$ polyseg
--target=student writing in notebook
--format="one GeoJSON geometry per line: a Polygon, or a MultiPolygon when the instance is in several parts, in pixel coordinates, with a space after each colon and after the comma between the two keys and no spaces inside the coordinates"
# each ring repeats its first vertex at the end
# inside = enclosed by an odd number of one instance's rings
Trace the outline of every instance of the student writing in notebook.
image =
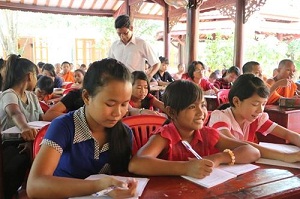
{"type": "Polygon", "coordinates": [[[290,162],[295,162],[300,161],[300,152],[292,153],[287,153],[275,150],[271,150],[254,143],[255,135],[256,131],[264,135],[271,134],[284,139],[291,143],[300,147],[300,135],[273,122],[269,118],[268,114],[264,112],[264,108],[267,103],[268,97],[270,93],[269,89],[261,79],[253,74],[243,74],[235,81],[229,93],[229,99],[230,107],[224,110],[214,110],[211,114],[208,126],[218,129],[221,134],[231,138],[243,141],[247,141],[260,150],[261,156],[265,158],[274,159],[290,162]]]}
{"type": "Polygon", "coordinates": [[[34,161],[28,178],[27,189],[27,193],[30,198],[66,198],[78,196],[90,195],[97,192],[112,186],[118,187],[109,193],[110,197],[121,198],[134,196],[137,186],[137,182],[133,179],[128,179],[127,183],[118,180],[112,177],[108,177],[97,180],[83,180],[93,174],[115,174],[127,171],[129,161],[131,156],[132,136],[132,131],[120,121],[128,110],[128,106],[132,90],[131,75],[127,68],[121,63],[114,59],[103,59],[103,60],[92,63],[87,72],[83,84],[82,97],[85,105],[77,110],[68,113],[57,118],[52,121],[42,142],[40,151],[34,161]]]}
{"type": "Polygon", "coordinates": [[[255,161],[260,157],[259,151],[253,147],[249,145],[227,137],[218,133],[215,129],[204,126],[205,120],[207,116],[207,112],[206,103],[201,89],[193,82],[185,80],[177,80],[168,85],[163,96],[163,100],[166,111],[171,118],[171,122],[165,125],[154,132],[147,142],[137,153],[131,160],[129,166],[129,171],[137,174],[150,175],[184,175],[199,178],[203,178],[211,173],[213,168],[221,164],[248,163],[255,161]],[[182,141],[188,141],[192,147],[203,159],[196,159],[194,154],[185,148],[182,141]]]}

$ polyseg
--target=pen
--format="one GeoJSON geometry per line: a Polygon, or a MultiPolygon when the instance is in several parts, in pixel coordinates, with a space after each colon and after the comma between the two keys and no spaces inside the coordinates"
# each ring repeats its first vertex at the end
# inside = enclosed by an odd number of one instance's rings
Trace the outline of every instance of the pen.
{"type": "Polygon", "coordinates": [[[198,159],[202,159],[202,158],[191,146],[187,141],[183,140],[181,141],[183,145],[184,145],[187,150],[188,150],[192,153],[193,153],[194,156],[198,159]]]}
{"type": "Polygon", "coordinates": [[[92,195],[92,196],[97,197],[99,197],[107,194],[117,188],[116,186],[109,186],[108,188],[104,189],[93,194],[92,195]]]}

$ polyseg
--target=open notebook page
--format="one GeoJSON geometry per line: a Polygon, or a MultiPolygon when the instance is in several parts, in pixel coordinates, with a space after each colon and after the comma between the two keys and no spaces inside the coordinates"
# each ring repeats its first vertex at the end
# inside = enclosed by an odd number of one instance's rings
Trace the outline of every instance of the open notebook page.
{"type": "Polygon", "coordinates": [[[221,165],[217,168],[214,168],[212,173],[208,176],[202,179],[198,179],[187,176],[182,176],[182,177],[195,183],[205,187],[208,188],[212,187],[227,181],[237,176],[253,170],[259,168],[259,166],[251,164],[236,164],[234,165],[221,165]]]}
{"type": "MultiPolygon", "coordinates": [[[[300,151],[300,149],[298,146],[283,144],[276,144],[272,143],[260,142],[259,145],[264,146],[264,147],[289,153],[296,152],[300,151]]],[[[295,163],[291,163],[285,162],[279,160],[275,160],[263,158],[260,158],[256,163],[272,165],[279,166],[295,168],[299,168],[300,170],[300,162],[295,163]]]]}

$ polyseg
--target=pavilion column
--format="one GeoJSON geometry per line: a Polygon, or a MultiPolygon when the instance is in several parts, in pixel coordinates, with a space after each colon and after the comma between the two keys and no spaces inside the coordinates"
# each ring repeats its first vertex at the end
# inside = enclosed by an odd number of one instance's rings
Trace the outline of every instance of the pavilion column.
{"type": "Polygon", "coordinates": [[[244,31],[245,13],[245,0],[236,0],[236,9],[235,24],[235,28],[234,47],[234,65],[242,69],[243,63],[244,45],[244,31]]]}
{"type": "Polygon", "coordinates": [[[189,2],[187,8],[187,23],[186,42],[186,60],[184,61],[188,62],[185,64],[188,65],[193,61],[197,60],[197,53],[199,37],[198,31],[199,32],[198,26],[199,22],[199,7],[197,1],[198,0],[189,0],[189,2]]]}
{"type": "Polygon", "coordinates": [[[169,53],[170,49],[169,51],[169,46],[171,39],[170,41],[170,36],[169,19],[169,7],[170,6],[166,5],[164,11],[164,39],[163,37],[164,45],[164,56],[168,58],[169,60],[170,51],[169,53]]]}

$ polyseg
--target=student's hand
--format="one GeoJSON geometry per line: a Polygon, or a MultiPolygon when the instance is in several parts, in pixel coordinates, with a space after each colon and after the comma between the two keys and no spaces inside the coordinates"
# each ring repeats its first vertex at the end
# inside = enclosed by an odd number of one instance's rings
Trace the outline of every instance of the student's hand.
{"type": "Polygon", "coordinates": [[[33,141],[35,138],[37,133],[37,129],[30,127],[26,128],[24,128],[21,133],[22,138],[26,141],[33,141]]]}
{"type": "Polygon", "coordinates": [[[110,196],[113,198],[125,198],[134,197],[136,193],[137,183],[137,181],[133,178],[129,178],[126,183],[127,183],[127,187],[123,188],[124,187],[117,188],[113,191],[108,194],[110,196]]]}
{"type": "Polygon", "coordinates": [[[135,179],[131,178],[130,178],[125,182],[124,182],[112,177],[106,177],[99,180],[98,179],[98,183],[101,184],[102,189],[108,188],[110,186],[116,186],[117,188],[107,194],[113,198],[121,198],[132,197],[135,195],[137,186],[137,182],[135,179]]]}
{"type": "Polygon", "coordinates": [[[276,83],[278,87],[288,87],[292,84],[292,80],[286,79],[281,79],[276,82],[276,83]]]}
{"type": "Polygon", "coordinates": [[[199,179],[203,178],[207,176],[212,172],[214,165],[214,164],[211,160],[205,159],[197,160],[199,159],[190,159],[190,160],[186,162],[187,166],[187,175],[195,178],[199,178],[199,179]]]}
{"type": "Polygon", "coordinates": [[[284,161],[287,162],[291,163],[300,162],[300,152],[296,152],[292,153],[286,153],[284,156],[284,161]]]}

